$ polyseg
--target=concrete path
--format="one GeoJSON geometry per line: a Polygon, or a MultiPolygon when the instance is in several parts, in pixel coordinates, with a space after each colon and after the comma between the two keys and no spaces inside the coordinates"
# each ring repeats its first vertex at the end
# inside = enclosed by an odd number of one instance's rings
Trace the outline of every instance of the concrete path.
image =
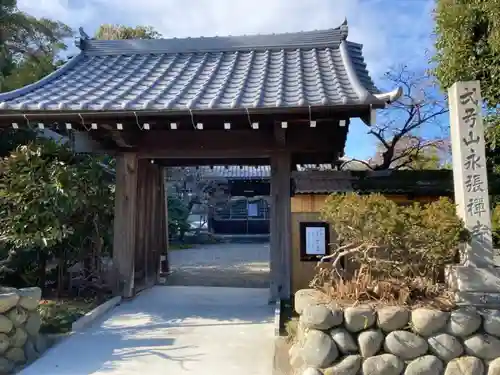
{"type": "Polygon", "coordinates": [[[168,285],[222,286],[227,287],[269,288],[269,260],[270,254],[269,243],[223,243],[211,245],[201,245],[191,249],[174,250],[169,253],[170,268],[172,272],[168,279],[168,285]]]}
{"type": "Polygon", "coordinates": [[[158,286],[145,291],[133,300],[122,304],[82,333],[75,334],[48,351],[44,356],[19,374],[24,375],[176,375],[186,374],[205,375],[272,375],[274,340],[273,307],[267,304],[268,293],[267,289],[165,286],[158,286]]]}

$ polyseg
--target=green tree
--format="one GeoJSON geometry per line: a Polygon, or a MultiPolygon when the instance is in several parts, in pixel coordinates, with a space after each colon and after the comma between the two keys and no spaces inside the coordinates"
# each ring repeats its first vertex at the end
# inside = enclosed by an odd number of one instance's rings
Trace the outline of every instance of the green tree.
{"type": "Polygon", "coordinates": [[[50,140],[39,139],[27,145],[20,146],[0,161],[0,241],[10,252],[1,265],[10,268],[24,258],[38,265],[38,284],[43,288],[45,284],[45,266],[47,261],[53,258],[65,261],[68,254],[74,248],[72,260],[78,257],[85,258],[90,253],[98,254],[99,260],[105,243],[109,242],[106,238],[111,227],[114,187],[106,181],[104,169],[99,166],[94,158],[74,155],[69,149],[50,140]]]}
{"type": "Polygon", "coordinates": [[[13,88],[12,85],[4,88],[5,82],[5,78],[10,75],[21,65],[22,66],[26,60],[31,61],[38,62],[40,66],[32,65],[32,70],[41,72],[38,75],[31,73],[31,80],[19,82],[22,86],[39,79],[47,74],[46,67],[47,62],[43,59],[48,56],[54,59],[59,51],[67,47],[62,41],[73,34],[71,29],[63,23],[43,18],[38,19],[18,10],[16,0],[5,0],[0,3],[0,91],[13,88]]]}
{"type": "MultiPolygon", "coordinates": [[[[0,92],[13,90],[35,82],[54,71],[63,61],[58,56],[60,51],[67,49],[63,39],[72,35],[71,29],[63,23],[46,19],[38,19],[27,14],[19,11],[15,0],[0,1],[0,92]]],[[[0,134],[0,157],[6,156],[19,145],[33,141],[37,135],[32,131],[13,131],[9,129],[1,129],[0,134]]]]}
{"type": "Polygon", "coordinates": [[[482,91],[484,99],[489,106],[494,107],[500,102],[500,0],[438,0],[435,13],[436,54],[433,60],[437,63],[435,74],[444,90],[450,87],[454,82],[462,80],[480,80],[482,84],[482,91]]]}
{"type": "Polygon", "coordinates": [[[177,237],[182,240],[184,235],[189,229],[188,217],[189,215],[189,210],[182,200],[176,197],[168,196],[167,200],[168,216],[168,227],[169,235],[174,238],[177,237]]]}
{"type": "Polygon", "coordinates": [[[131,39],[157,39],[161,37],[161,34],[154,29],[153,27],[149,26],[140,26],[132,27],[121,25],[104,24],[100,26],[95,35],[96,39],[108,40],[131,39]]]}
{"type": "MultiPolygon", "coordinates": [[[[494,187],[500,186],[500,24],[500,0],[436,0],[435,18],[436,22],[435,27],[436,40],[435,44],[436,54],[432,60],[436,64],[434,72],[443,90],[447,90],[455,81],[470,80],[479,80],[487,114],[485,118],[488,163],[490,184],[494,187]]],[[[500,197],[494,197],[492,201],[497,203],[500,197]]],[[[497,225],[496,230],[500,230],[497,225]]]]}

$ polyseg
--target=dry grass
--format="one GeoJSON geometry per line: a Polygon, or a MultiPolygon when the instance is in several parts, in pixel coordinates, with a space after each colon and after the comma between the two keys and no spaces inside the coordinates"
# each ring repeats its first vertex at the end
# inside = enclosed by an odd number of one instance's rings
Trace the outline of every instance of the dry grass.
{"type": "Polygon", "coordinates": [[[294,317],[285,323],[285,327],[287,335],[287,342],[290,343],[294,343],[297,334],[298,326],[298,317],[294,317]]]}
{"type": "Polygon", "coordinates": [[[381,279],[373,277],[370,272],[362,268],[355,272],[354,276],[349,278],[333,277],[330,269],[326,268],[319,268],[317,273],[310,286],[320,289],[330,298],[341,306],[351,306],[360,304],[369,305],[374,307],[386,305],[395,305],[406,306],[411,308],[422,307],[431,307],[446,311],[455,308],[453,293],[443,284],[436,284],[422,277],[402,280],[398,279],[381,279]]]}

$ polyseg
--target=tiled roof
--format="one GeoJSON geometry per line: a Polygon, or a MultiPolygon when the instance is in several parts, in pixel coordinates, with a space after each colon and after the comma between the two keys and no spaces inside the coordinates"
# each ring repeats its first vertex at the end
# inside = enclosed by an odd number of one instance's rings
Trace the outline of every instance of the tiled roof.
{"type": "Polygon", "coordinates": [[[331,164],[302,164],[296,166],[297,171],[301,172],[304,171],[333,171],[335,167],[331,164]]]}
{"type": "Polygon", "coordinates": [[[337,193],[351,191],[362,193],[418,194],[443,195],[448,195],[453,193],[453,180],[452,171],[443,170],[410,171],[404,170],[387,171],[344,171],[324,172],[320,173],[316,172],[309,173],[305,172],[298,172],[294,174],[295,194],[324,194],[337,193]]]}
{"type": "Polygon", "coordinates": [[[213,167],[204,166],[200,167],[202,176],[207,179],[214,178],[248,179],[260,179],[258,178],[269,179],[270,177],[270,165],[255,166],[243,165],[240,166],[234,165],[231,166],[211,166],[213,167]]]}
{"type": "Polygon", "coordinates": [[[78,42],[81,52],[60,69],[35,83],[20,89],[0,95],[0,110],[39,111],[168,110],[172,111],[201,110],[217,110],[286,107],[329,106],[352,104],[380,104],[394,100],[401,94],[399,90],[381,95],[375,87],[364,62],[361,45],[347,41],[347,23],[335,29],[282,34],[199,38],[149,40],[126,40],[106,41],[81,38],[78,42]]]}
{"type": "MultiPolygon", "coordinates": [[[[247,179],[269,179],[271,175],[271,169],[269,165],[249,166],[251,165],[230,165],[226,166],[222,165],[214,166],[200,166],[199,169],[203,177],[208,179],[213,178],[247,179]]],[[[333,170],[332,164],[302,164],[296,166],[298,171],[315,170],[325,171],[326,170],[333,170]]]]}
{"type": "Polygon", "coordinates": [[[314,171],[310,172],[302,171],[298,171],[293,174],[294,188],[295,194],[324,194],[348,192],[353,191],[352,181],[353,179],[349,172],[339,171],[329,171],[326,170],[322,171],[314,171]]]}

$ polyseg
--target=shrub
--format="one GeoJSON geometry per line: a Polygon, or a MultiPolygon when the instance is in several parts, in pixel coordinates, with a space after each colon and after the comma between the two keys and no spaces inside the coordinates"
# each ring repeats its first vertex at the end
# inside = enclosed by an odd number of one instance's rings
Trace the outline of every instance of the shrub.
{"type": "Polygon", "coordinates": [[[182,240],[185,234],[190,228],[188,220],[189,214],[189,210],[182,200],[176,197],[168,196],[167,198],[168,220],[168,225],[169,235],[173,238],[178,238],[182,240]]]}
{"type": "Polygon", "coordinates": [[[342,279],[348,276],[345,269],[341,271],[339,262],[345,256],[357,269],[381,279],[413,280],[422,277],[435,282],[445,264],[452,263],[456,257],[459,243],[468,237],[461,219],[457,217],[454,204],[446,198],[427,204],[414,203],[410,205],[400,205],[378,194],[366,195],[346,194],[344,195],[331,195],[327,200],[322,212],[323,219],[330,223],[337,236],[332,254],[328,256],[332,261],[331,278],[342,279]]]}
{"type": "MultiPolygon", "coordinates": [[[[113,201],[114,187],[96,158],[84,155],[75,155],[70,149],[51,140],[37,139],[36,141],[18,147],[7,156],[0,160],[0,245],[3,249],[2,271],[9,271],[10,275],[28,273],[24,275],[24,280],[32,282],[35,264],[37,269],[35,274],[41,288],[45,287],[45,278],[46,262],[53,258],[58,258],[60,273],[77,261],[93,257],[98,260],[109,247],[112,227],[113,201]]],[[[62,274],[58,281],[62,282],[62,274]]]]}
{"type": "Polygon", "coordinates": [[[492,215],[492,222],[493,238],[494,246],[498,248],[500,247],[500,202],[497,202],[493,210],[492,215]]]}

